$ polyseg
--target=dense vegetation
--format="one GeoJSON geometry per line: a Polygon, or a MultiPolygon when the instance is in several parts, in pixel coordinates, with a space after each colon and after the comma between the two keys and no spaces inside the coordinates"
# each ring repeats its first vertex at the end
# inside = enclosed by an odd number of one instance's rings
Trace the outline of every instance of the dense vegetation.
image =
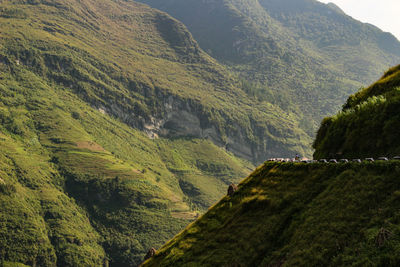
{"type": "Polygon", "coordinates": [[[160,245],[172,236],[216,200],[225,192],[227,184],[244,176],[251,165],[238,159],[205,140],[186,138],[171,140],[163,139],[151,140],[144,134],[94,109],[67,90],[47,83],[42,79],[23,69],[15,68],[12,76],[2,75],[5,86],[1,88],[0,115],[0,165],[0,246],[1,260],[43,266],[65,266],[100,265],[107,258],[113,266],[130,266],[140,263],[148,247],[160,245]]]}
{"type": "Polygon", "coordinates": [[[400,66],[396,66],[388,70],[379,81],[349,97],[341,112],[334,116],[326,118],[323,121],[314,144],[316,150],[314,155],[316,158],[331,157],[367,157],[396,156],[400,155],[400,143],[398,131],[400,124],[400,119],[399,115],[400,107],[400,66]]]}
{"type": "Polygon", "coordinates": [[[268,163],[261,166],[239,185],[239,189],[232,197],[227,196],[223,199],[198,220],[190,225],[181,233],[162,247],[155,256],[145,263],[143,266],[335,266],[398,266],[400,262],[399,252],[400,248],[400,197],[400,166],[398,162],[336,164],[268,163]]]}
{"type": "Polygon", "coordinates": [[[22,4],[18,1],[5,1],[2,4],[3,37],[2,41],[4,62],[17,62],[49,80],[76,93],[82,99],[96,108],[100,108],[132,126],[144,130],[150,129],[155,134],[167,136],[192,136],[200,138],[208,138],[216,144],[252,161],[261,162],[267,157],[277,154],[291,155],[295,153],[312,154],[309,145],[312,139],[300,128],[297,114],[284,110],[270,103],[255,104],[240,88],[242,84],[223,67],[201,50],[183,25],[165,14],[139,4],[122,1],[78,2],[71,0],[62,1],[39,1],[22,4]],[[177,112],[188,113],[195,117],[191,121],[198,121],[195,127],[185,127],[185,121],[168,123],[177,112]],[[198,128],[195,132],[184,131],[188,128],[198,128]]]}
{"type": "MultiPolygon", "coordinates": [[[[147,122],[162,113],[163,97],[174,97],[193,102],[206,110],[206,104],[214,106],[215,118],[234,95],[235,88],[226,71],[201,51],[182,25],[166,15],[143,6],[122,1],[2,1],[0,5],[0,238],[0,266],[100,266],[108,261],[111,266],[134,266],[140,263],[149,247],[161,245],[179,231],[225,193],[227,185],[247,175],[253,165],[238,158],[204,138],[200,139],[193,136],[177,136],[173,138],[149,138],[150,132],[139,131],[148,127],[147,122]],[[165,31],[175,31],[182,43],[169,45],[165,31]]],[[[234,108],[251,108],[245,104],[234,108]]]]}
{"type": "Polygon", "coordinates": [[[339,8],[332,5],[326,5],[314,0],[231,0],[209,1],[187,0],[140,0],[140,1],[167,12],[184,23],[205,51],[226,65],[241,78],[243,91],[259,105],[265,102],[277,105],[285,111],[295,113],[300,127],[313,137],[322,118],[336,112],[348,96],[362,86],[370,83],[378,78],[388,67],[398,63],[400,56],[400,43],[395,37],[378,29],[372,25],[359,22],[343,13],[339,8]]]}
{"type": "MultiPolygon", "coordinates": [[[[229,64],[230,71],[202,50],[183,24],[166,14],[131,1],[115,0],[4,0],[0,5],[0,266],[100,266],[108,263],[112,266],[134,266],[140,263],[148,247],[158,247],[178,232],[224,194],[228,183],[237,182],[248,174],[252,164],[233,155],[235,154],[257,163],[270,156],[291,156],[295,153],[311,155],[310,145],[313,126],[296,105],[292,109],[282,104],[293,98],[297,85],[289,91],[267,91],[259,71],[252,80],[250,64],[242,64],[243,57],[238,57],[237,68],[229,64]]],[[[286,52],[261,38],[256,42],[269,46],[259,49],[280,57],[267,57],[271,70],[280,69],[278,81],[291,87],[289,80],[296,72],[284,71],[281,58],[286,52]]],[[[297,69],[309,56],[287,57],[297,69]]],[[[310,82],[315,73],[307,71],[299,76],[310,82]]],[[[312,96],[306,89],[304,97],[312,96]]],[[[258,55],[249,53],[254,60],[258,55]]]]}

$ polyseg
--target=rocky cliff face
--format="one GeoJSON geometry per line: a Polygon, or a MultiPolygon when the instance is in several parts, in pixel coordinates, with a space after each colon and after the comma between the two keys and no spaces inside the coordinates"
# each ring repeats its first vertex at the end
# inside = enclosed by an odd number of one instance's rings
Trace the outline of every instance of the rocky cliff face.
{"type": "Polygon", "coordinates": [[[231,120],[227,113],[219,111],[217,113],[219,118],[214,118],[213,111],[207,111],[205,107],[200,103],[191,99],[185,99],[178,96],[166,93],[158,92],[157,100],[158,112],[150,116],[143,116],[137,113],[133,110],[127,109],[117,103],[106,106],[103,105],[96,108],[120,119],[129,125],[144,131],[152,139],[160,137],[176,138],[179,137],[192,137],[211,140],[216,145],[224,148],[235,155],[259,164],[269,158],[277,155],[290,157],[293,153],[293,150],[286,149],[281,146],[281,142],[274,140],[273,136],[277,136],[283,134],[271,125],[261,124],[253,119],[249,119],[249,125],[245,128],[237,122],[231,120]],[[253,136],[252,140],[249,136],[253,136]]]}

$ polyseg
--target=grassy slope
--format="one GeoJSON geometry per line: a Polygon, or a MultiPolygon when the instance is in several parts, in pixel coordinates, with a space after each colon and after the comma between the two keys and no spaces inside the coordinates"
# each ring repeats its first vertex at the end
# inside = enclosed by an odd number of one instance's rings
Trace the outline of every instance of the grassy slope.
{"type": "Polygon", "coordinates": [[[284,0],[259,0],[255,1],[241,0],[207,1],[183,0],[139,0],[167,12],[185,24],[203,49],[235,71],[243,81],[242,89],[257,102],[269,102],[296,113],[301,126],[310,136],[314,136],[321,118],[338,110],[347,96],[358,88],[373,81],[389,66],[396,63],[400,56],[400,44],[391,34],[386,34],[374,27],[356,21],[343,13],[316,1],[284,0]]]}
{"type": "MultiPolygon", "coordinates": [[[[0,82],[0,198],[2,210],[0,214],[0,262],[12,266],[12,262],[44,266],[97,266],[108,260],[112,266],[130,266],[140,263],[147,249],[152,246],[159,246],[225,193],[227,184],[238,180],[249,172],[250,163],[240,160],[208,141],[190,138],[150,140],[146,135],[98,109],[113,103],[133,107],[144,116],[152,106],[144,101],[144,96],[127,86],[127,80],[139,87],[155,77],[151,72],[152,68],[173,70],[181,73],[182,82],[148,82],[162,84],[172,90],[183,91],[194,98],[199,90],[190,90],[193,81],[204,90],[210,90],[210,83],[192,76],[191,67],[177,61],[186,59],[176,54],[175,58],[163,59],[151,54],[162,53],[145,28],[155,24],[151,20],[158,14],[145,7],[128,4],[127,9],[138,12],[132,17],[147,25],[137,25],[125,17],[126,25],[101,31],[98,27],[111,27],[117,24],[111,15],[101,17],[101,8],[120,16],[123,3],[82,1],[81,5],[68,1],[44,1],[20,5],[7,1],[1,3],[0,82]],[[124,49],[133,36],[118,35],[115,40],[108,34],[116,34],[129,24],[135,26],[137,31],[142,31],[141,39],[124,49]],[[99,22],[93,24],[94,16],[99,22]],[[121,36],[127,38],[124,44],[121,36]],[[201,82],[208,86],[201,87],[201,82]]],[[[218,68],[211,60],[199,58],[208,61],[201,68],[218,68]]],[[[164,54],[172,58],[174,52],[164,54]]]]}
{"type": "Polygon", "coordinates": [[[325,118],[322,123],[314,144],[316,150],[314,156],[318,158],[338,156],[345,157],[364,157],[395,156],[400,154],[400,147],[398,131],[400,119],[398,113],[400,109],[400,66],[389,69],[382,78],[370,86],[349,97],[347,103],[343,106],[343,110],[335,116],[325,118]]]}
{"type": "Polygon", "coordinates": [[[232,136],[239,136],[249,145],[264,151],[251,160],[261,161],[272,154],[292,154],[298,152],[310,154],[309,144],[311,140],[298,126],[297,115],[268,103],[255,104],[239,87],[239,82],[223,67],[201,50],[183,25],[165,14],[136,3],[121,1],[84,1],[77,3],[71,0],[65,1],[41,1],[41,4],[16,4],[15,0],[2,2],[3,15],[1,19],[2,27],[2,56],[12,63],[17,61],[57,84],[70,89],[91,105],[101,107],[133,126],[142,128],[156,119],[164,119],[166,115],[165,105],[169,97],[180,100],[195,109],[204,124],[215,127],[220,143],[230,143],[232,136]]]}
{"type": "Polygon", "coordinates": [[[395,266],[399,264],[400,234],[399,221],[400,193],[400,183],[398,177],[400,173],[400,165],[395,162],[370,164],[343,164],[337,165],[315,164],[285,164],[267,163],[261,166],[239,185],[239,191],[232,197],[225,197],[198,220],[190,225],[181,233],[162,247],[152,259],[146,262],[144,266],[299,266],[395,266]],[[380,231],[388,233],[380,244],[380,231]]]}
{"type": "Polygon", "coordinates": [[[13,76],[3,74],[0,107],[1,162],[0,199],[3,208],[0,214],[1,250],[1,260],[49,266],[57,262],[58,266],[100,265],[106,257],[116,266],[129,266],[140,263],[144,253],[149,247],[162,244],[225,192],[227,184],[237,180],[248,172],[250,164],[236,158],[206,140],[188,139],[167,140],[163,139],[151,140],[145,135],[87,105],[74,94],[56,86],[50,86],[39,77],[23,68],[16,68],[13,76]],[[185,191],[181,183],[195,191],[185,191]]]}

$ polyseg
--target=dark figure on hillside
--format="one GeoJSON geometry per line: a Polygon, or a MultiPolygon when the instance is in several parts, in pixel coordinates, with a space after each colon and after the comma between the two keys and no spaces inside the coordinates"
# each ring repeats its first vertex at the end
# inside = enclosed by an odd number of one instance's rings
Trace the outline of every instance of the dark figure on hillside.
{"type": "Polygon", "coordinates": [[[300,160],[300,157],[297,153],[295,156],[295,160],[298,161],[300,160]]]}
{"type": "Polygon", "coordinates": [[[151,248],[147,253],[144,259],[145,260],[146,260],[152,257],[156,254],[156,250],[155,248],[151,248]]]}
{"type": "Polygon", "coordinates": [[[229,184],[228,191],[228,196],[233,196],[235,192],[236,192],[238,188],[235,184],[231,184],[230,186],[229,184]]]}

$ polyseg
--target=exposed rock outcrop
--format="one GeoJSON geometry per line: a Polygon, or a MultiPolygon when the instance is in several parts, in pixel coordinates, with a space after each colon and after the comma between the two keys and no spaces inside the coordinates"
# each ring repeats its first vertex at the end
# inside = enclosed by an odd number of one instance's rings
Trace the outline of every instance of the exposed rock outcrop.
{"type": "Polygon", "coordinates": [[[156,253],[157,252],[155,248],[151,248],[147,253],[144,259],[145,260],[146,260],[154,256],[156,253]]]}
{"type": "Polygon", "coordinates": [[[166,137],[192,137],[206,139],[210,140],[216,145],[224,148],[237,156],[253,162],[257,164],[274,155],[292,155],[293,151],[285,151],[285,148],[276,140],[270,136],[280,136],[272,126],[261,124],[250,118],[245,118],[248,122],[247,126],[243,126],[229,118],[229,116],[222,111],[208,110],[200,103],[192,99],[185,99],[175,95],[167,94],[159,89],[155,95],[160,102],[158,106],[159,110],[150,116],[146,116],[137,113],[133,110],[126,110],[121,104],[116,102],[108,106],[101,105],[96,107],[107,113],[119,118],[132,127],[142,130],[151,138],[166,137]]]}
{"type": "Polygon", "coordinates": [[[238,188],[235,184],[231,184],[230,186],[229,184],[228,190],[227,192],[228,196],[233,196],[234,194],[238,189],[238,188]]]}

